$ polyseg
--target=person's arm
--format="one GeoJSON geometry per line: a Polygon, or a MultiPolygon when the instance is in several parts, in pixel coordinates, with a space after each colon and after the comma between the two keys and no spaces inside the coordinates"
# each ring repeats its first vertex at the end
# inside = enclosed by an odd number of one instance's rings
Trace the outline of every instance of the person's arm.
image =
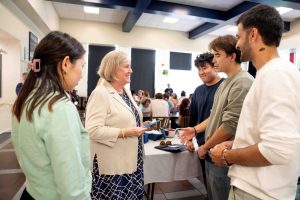
{"type": "Polygon", "coordinates": [[[196,131],[196,133],[202,132],[205,131],[205,130],[207,126],[209,121],[209,117],[203,121],[199,124],[194,127],[196,131]]]}
{"type": "Polygon", "coordinates": [[[227,99],[228,102],[222,114],[222,122],[220,126],[208,140],[199,148],[198,153],[200,158],[204,158],[209,149],[214,147],[216,145],[229,139],[234,137],[236,130],[238,121],[244,100],[252,84],[252,80],[247,78],[241,78],[235,83],[234,84],[230,90],[227,99]]]}
{"type": "Polygon", "coordinates": [[[220,127],[215,131],[215,133],[204,143],[206,144],[201,145],[198,150],[198,154],[200,159],[204,159],[208,151],[216,145],[224,141],[228,140],[231,136],[230,134],[220,127]]]}
{"type": "Polygon", "coordinates": [[[142,127],[122,128],[113,127],[104,125],[108,117],[109,103],[109,99],[106,94],[101,91],[94,91],[90,97],[89,96],[89,101],[86,108],[86,117],[85,124],[90,136],[90,139],[95,140],[99,142],[108,146],[113,147],[118,139],[122,139],[126,137],[133,137],[140,136],[146,129],[142,127]]]}
{"type": "Polygon", "coordinates": [[[88,134],[83,132],[83,128],[81,129],[79,118],[76,108],[70,102],[54,108],[47,119],[45,130],[47,131],[42,137],[48,155],[50,160],[49,163],[52,167],[54,179],[56,185],[61,199],[68,200],[70,199],[75,200],[85,200],[90,199],[91,183],[89,167],[90,161],[90,156],[88,142],[88,134]]]}
{"type": "Polygon", "coordinates": [[[264,82],[260,82],[260,87],[255,96],[258,97],[257,102],[257,119],[256,119],[260,140],[260,142],[244,148],[238,148],[225,151],[224,156],[228,163],[233,164],[237,164],[247,166],[266,166],[271,164],[274,165],[284,165],[299,157],[300,147],[300,142],[299,125],[300,113],[296,109],[300,110],[299,102],[296,98],[300,99],[299,94],[295,93],[299,87],[296,80],[292,80],[290,76],[279,70],[269,72],[262,78],[264,82]]]}
{"type": "Polygon", "coordinates": [[[89,133],[90,139],[98,141],[106,145],[110,146],[114,146],[118,138],[122,137],[122,131],[120,128],[112,127],[105,126],[105,122],[108,116],[109,108],[109,100],[111,100],[104,91],[100,90],[95,90],[91,95],[89,98],[86,108],[86,113],[85,126],[89,133]]]}
{"type": "Polygon", "coordinates": [[[206,129],[209,119],[208,117],[207,119],[202,122],[194,127],[192,127],[182,128],[181,131],[182,131],[180,136],[182,144],[183,143],[185,143],[193,138],[197,133],[202,132],[206,129]]]}
{"type": "Polygon", "coordinates": [[[258,144],[254,144],[256,145],[252,145],[245,148],[241,148],[228,150],[222,153],[225,155],[223,155],[225,159],[228,164],[237,164],[247,166],[264,166],[271,165],[271,164],[260,152],[258,146],[258,144]]]}
{"type": "Polygon", "coordinates": [[[253,80],[248,78],[240,78],[231,88],[227,97],[227,105],[223,108],[222,119],[220,127],[222,129],[226,132],[233,138],[234,138],[238,122],[243,104],[245,98],[252,84],[253,80]]]}

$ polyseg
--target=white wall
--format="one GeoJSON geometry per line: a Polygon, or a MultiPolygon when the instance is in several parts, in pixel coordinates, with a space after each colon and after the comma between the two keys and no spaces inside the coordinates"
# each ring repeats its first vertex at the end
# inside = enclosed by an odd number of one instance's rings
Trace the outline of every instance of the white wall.
{"type": "Polygon", "coordinates": [[[15,85],[20,81],[21,73],[25,71],[26,65],[26,60],[24,60],[24,53],[26,54],[28,53],[29,37],[29,32],[36,27],[30,27],[24,22],[20,20],[18,16],[17,16],[0,1],[0,20],[0,30],[13,39],[1,39],[0,41],[4,48],[8,53],[3,56],[3,67],[2,80],[3,88],[2,98],[0,98],[0,101],[4,101],[9,104],[13,103],[15,96],[14,89],[15,85]]]}
{"type": "Polygon", "coordinates": [[[8,103],[13,103],[16,97],[15,88],[18,82],[20,82],[20,78],[21,70],[19,66],[20,64],[20,60],[15,58],[20,58],[20,45],[18,41],[19,40],[9,40],[5,39],[7,40],[0,40],[0,46],[8,53],[2,55],[2,84],[3,82],[2,91],[2,96],[1,101],[8,103]]]}
{"type": "Polygon", "coordinates": [[[279,49],[288,49],[293,48],[300,47],[300,19],[297,20],[291,23],[291,30],[283,35],[282,40],[280,44],[279,49]]]}
{"type": "Polygon", "coordinates": [[[155,93],[159,92],[164,93],[164,91],[167,87],[168,82],[169,83],[174,92],[179,96],[180,96],[181,91],[185,91],[187,95],[187,96],[192,93],[193,93],[196,87],[202,83],[203,82],[199,79],[198,72],[198,71],[196,67],[194,67],[193,62],[196,57],[197,53],[195,52],[189,52],[185,51],[184,53],[192,53],[192,66],[191,71],[183,70],[171,70],[169,69],[170,65],[169,61],[170,57],[170,50],[163,50],[157,49],[156,51],[156,55],[155,78],[155,93]],[[163,75],[163,70],[168,70],[168,75],[163,75]]]}
{"type": "Polygon", "coordinates": [[[131,32],[129,33],[122,32],[122,26],[119,24],[111,24],[105,23],[89,22],[74,20],[61,19],[60,24],[60,29],[61,31],[69,33],[80,41],[86,43],[100,44],[113,45],[117,45],[125,47],[143,48],[175,50],[182,51],[207,51],[207,47],[209,43],[214,37],[209,36],[200,38],[195,40],[189,40],[187,34],[183,32],[175,31],[161,30],[163,29],[146,28],[135,26],[131,32]]]}
{"type": "Polygon", "coordinates": [[[2,55],[2,97],[0,97],[0,133],[9,130],[11,126],[11,106],[16,98],[15,89],[16,85],[20,80],[22,73],[26,67],[26,62],[24,59],[24,51],[28,54],[29,35],[29,31],[32,31],[36,34],[41,38],[43,36],[36,26],[35,28],[34,24],[27,25],[31,23],[23,16],[21,21],[20,16],[22,15],[19,10],[12,5],[10,5],[10,1],[0,1],[0,32],[4,33],[5,35],[9,35],[9,39],[5,38],[0,38],[0,46],[8,53],[2,55]],[[16,9],[14,12],[10,9],[16,9]]]}
{"type": "Polygon", "coordinates": [[[20,44],[18,40],[8,39],[0,39],[0,47],[8,53],[2,55],[2,96],[0,99],[0,133],[10,130],[11,124],[11,107],[16,97],[15,89],[16,85],[20,80],[20,69],[19,64],[20,66],[20,60],[15,58],[20,58],[20,44]]]}

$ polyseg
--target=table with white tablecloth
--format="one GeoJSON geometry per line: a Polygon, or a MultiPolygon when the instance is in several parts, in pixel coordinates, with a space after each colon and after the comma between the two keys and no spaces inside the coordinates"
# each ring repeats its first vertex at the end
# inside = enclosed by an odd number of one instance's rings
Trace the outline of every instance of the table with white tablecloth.
{"type": "MultiPolygon", "coordinates": [[[[177,153],[172,153],[153,148],[159,145],[161,141],[153,141],[149,140],[149,142],[144,145],[145,149],[144,170],[144,182],[146,186],[146,184],[162,182],[169,182],[179,180],[185,180],[188,178],[201,176],[202,172],[201,167],[197,153],[197,151],[193,152],[185,151],[177,153]]],[[[169,140],[172,141],[172,144],[180,144],[180,140],[176,136],[173,138],[167,138],[165,141],[169,140]]]]}

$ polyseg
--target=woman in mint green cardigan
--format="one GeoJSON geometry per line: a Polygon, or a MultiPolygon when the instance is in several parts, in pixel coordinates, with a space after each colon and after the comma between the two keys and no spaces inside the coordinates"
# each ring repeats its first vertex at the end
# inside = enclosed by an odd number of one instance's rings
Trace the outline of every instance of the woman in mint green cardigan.
{"type": "Polygon", "coordinates": [[[58,199],[75,200],[81,200],[90,199],[91,181],[91,177],[89,167],[90,160],[89,156],[89,143],[87,131],[82,126],[77,110],[70,100],[67,91],[71,91],[76,86],[82,75],[82,70],[84,63],[84,58],[85,50],[77,40],[65,33],[54,31],[45,36],[36,47],[33,60],[29,64],[30,72],[13,106],[12,139],[20,165],[26,177],[26,188],[23,193],[21,199],[33,199],[54,200],[58,199]]]}

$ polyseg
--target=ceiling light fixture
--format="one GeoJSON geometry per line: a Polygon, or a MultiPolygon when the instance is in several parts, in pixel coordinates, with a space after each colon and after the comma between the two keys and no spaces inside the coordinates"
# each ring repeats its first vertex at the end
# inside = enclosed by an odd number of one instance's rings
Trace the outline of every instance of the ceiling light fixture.
{"type": "Polygon", "coordinates": [[[176,23],[179,19],[178,18],[166,17],[165,17],[163,21],[165,23],[176,23]]]}
{"type": "Polygon", "coordinates": [[[226,29],[227,31],[236,33],[237,31],[237,26],[232,26],[226,29]]]}
{"type": "Polygon", "coordinates": [[[294,9],[291,8],[283,7],[277,7],[276,9],[281,15],[286,13],[294,9]]]}
{"type": "Polygon", "coordinates": [[[95,14],[99,14],[99,8],[95,7],[88,6],[84,6],[84,12],[86,13],[95,14]]]}

